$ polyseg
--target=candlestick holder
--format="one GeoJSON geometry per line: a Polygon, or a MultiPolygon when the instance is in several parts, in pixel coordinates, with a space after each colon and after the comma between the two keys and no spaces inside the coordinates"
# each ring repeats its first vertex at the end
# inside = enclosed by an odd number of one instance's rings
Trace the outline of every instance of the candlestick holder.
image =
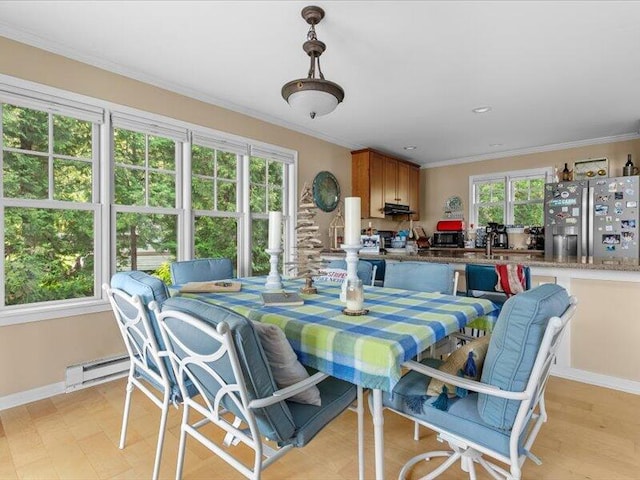
{"type": "Polygon", "coordinates": [[[346,253],[347,277],[343,282],[340,296],[340,300],[346,304],[347,299],[346,296],[347,288],[347,284],[348,280],[352,279],[354,280],[358,279],[357,272],[357,266],[359,258],[358,255],[358,251],[362,248],[361,244],[346,245],[344,244],[340,246],[346,253]]]}
{"type": "Polygon", "coordinates": [[[270,272],[268,276],[264,287],[268,290],[280,290],[283,288],[282,285],[281,276],[278,270],[278,260],[279,256],[282,252],[282,249],[265,249],[266,253],[270,255],[270,272]]]}

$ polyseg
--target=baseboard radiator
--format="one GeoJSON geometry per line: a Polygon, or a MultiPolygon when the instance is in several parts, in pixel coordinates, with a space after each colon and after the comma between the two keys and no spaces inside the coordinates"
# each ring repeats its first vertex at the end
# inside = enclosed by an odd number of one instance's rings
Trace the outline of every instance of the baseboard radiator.
{"type": "Polygon", "coordinates": [[[129,369],[130,363],[128,354],[118,356],[100,359],[86,363],[69,366],[66,370],[65,391],[69,392],[113,380],[127,375],[129,369]]]}

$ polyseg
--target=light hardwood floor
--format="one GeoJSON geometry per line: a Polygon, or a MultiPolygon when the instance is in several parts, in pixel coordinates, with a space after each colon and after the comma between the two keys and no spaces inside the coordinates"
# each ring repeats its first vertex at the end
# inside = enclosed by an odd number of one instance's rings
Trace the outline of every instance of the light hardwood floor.
{"type": "MultiPolygon", "coordinates": [[[[117,449],[123,404],[125,383],[123,379],[72,393],[58,396],[0,412],[0,479],[149,479],[151,474],[160,411],[139,392],[134,395],[126,449],[117,449]]],[[[579,479],[640,479],[640,396],[634,395],[551,377],[547,391],[548,423],[544,426],[532,451],[545,462],[540,467],[529,461],[525,462],[523,479],[579,479]]],[[[357,478],[356,437],[356,415],[346,411],[324,430],[305,449],[297,449],[284,456],[264,472],[263,479],[345,480],[357,478]]],[[[385,415],[386,477],[395,480],[402,464],[418,452],[443,448],[432,433],[423,428],[419,443],[412,440],[413,424],[387,411],[385,415]]],[[[239,479],[243,477],[195,441],[188,440],[183,479],[239,479]]],[[[174,478],[181,411],[171,408],[160,478],[174,478]]],[[[371,416],[367,411],[366,426],[366,478],[374,478],[371,416]]],[[[441,479],[467,478],[459,468],[453,467],[441,479]]],[[[421,464],[413,471],[413,479],[434,467],[429,464],[421,464]]],[[[480,479],[490,478],[480,473],[480,479]]]]}

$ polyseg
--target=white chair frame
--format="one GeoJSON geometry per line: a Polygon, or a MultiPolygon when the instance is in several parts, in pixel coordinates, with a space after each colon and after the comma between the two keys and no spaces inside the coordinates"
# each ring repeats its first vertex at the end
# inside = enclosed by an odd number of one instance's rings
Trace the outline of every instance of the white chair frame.
{"type": "Polygon", "coordinates": [[[506,391],[490,385],[448,374],[414,361],[407,361],[404,366],[435,379],[441,380],[468,390],[510,400],[517,400],[521,402],[510,434],[509,453],[508,457],[487,447],[450,433],[428,422],[395,409],[391,410],[437,432],[439,441],[446,441],[451,447],[452,451],[432,451],[415,456],[405,464],[400,473],[399,479],[405,479],[412,467],[420,461],[442,456],[449,459],[420,480],[429,480],[437,477],[459,459],[462,464],[462,470],[468,472],[471,479],[476,479],[474,463],[478,463],[494,478],[500,480],[519,480],[521,476],[521,467],[528,457],[537,464],[542,463],[530,450],[543,423],[547,421],[544,396],[547,381],[561,338],[568,323],[575,313],[577,301],[573,295],[570,299],[570,305],[561,317],[552,317],[549,321],[527,385],[523,391],[506,391]],[[520,455],[518,451],[519,438],[529,424],[529,418],[534,422],[525,438],[523,446],[524,453],[520,455]],[[510,468],[509,472],[495,464],[484,459],[482,455],[487,455],[507,464],[510,468]]]}
{"type": "Polygon", "coordinates": [[[106,283],[102,286],[106,293],[114,313],[130,359],[130,365],[128,374],[119,448],[124,449],[133,390],[135,386],[143,393],[161,410],[161,414],[152,479],[157,480],[159,473],[165,432],[171,395],[170,380],[153,332],[147,313],[141,299],[138,295],[131,296],[120,290],[111,288],[106,283]],[[148,384],[135,376],[135,371],[142,371],[162,387],[161,398],[157,395],[155,384],[153,391],[148,384]],[[131,317],[121,308],[116,299],[126,303],[131,306],[135,316],[131,317]],[[158,372],[148,367],[150,359],[157,366],[158,372]]]}
{"type": "MultiPolygon", "coordinates": [[[[250,401],[230,329],[225,322],[220,322],[216,328],[184,312],[166,310],[160,312],[157,303],[153,302],[149,305],[159,322],[162,335],[182,393],[184,402],[176,474],[176,479],[181,480],[185,454],[186,434],[190,435],[249,479],[259,480],[262,471],[294,447],[290,444],[280,448],[274,448],[263,442],[254,414],[255,410],[278,403],[319,383],[329,376],[324,373],[318,372],[306,379],[288,387],[275,391],[271,396],[250,401]],[[184,322],[220,344],[218,348],[207,355],[202,355],[186,347],[164,321],[168,316],[184,322]],[[221,387],[212,402],[203,389],[203,385],[192,375],[188,367],[193,364],[206,371],[221,387]],[[254,450],[253,467],[249,467],[237,459],[224,448],[241,442],[254,450]],[[226,383],[223,378],[206,363],[219,360],[227,355],[237,383],[233,384],[226,383]],[[226,432],[222,445],[217,444],[200,432],[199,428],[211,422],[226,432]],[[223,398],[228,398],[242,413],[248,426],[248,433],[246,428],[241,428],[242,420],[235,416],[230,422],[231,415],[223,405],[223,398]],[[189,378],[195,386],[204,405],[191,398],[185,387],[185,377],[189,378]],[[175,342],[188,356],[180,360],[174,352],[171,346],[175,342]],[[190,423],[189,416],[192,409],[205,418],[190,423]]],[[[358,388],[357,410],[358,416],[358,450],[360,463],[359,467],[360,479],[363,479],[363,412],[362,389],[358,388]]]]}

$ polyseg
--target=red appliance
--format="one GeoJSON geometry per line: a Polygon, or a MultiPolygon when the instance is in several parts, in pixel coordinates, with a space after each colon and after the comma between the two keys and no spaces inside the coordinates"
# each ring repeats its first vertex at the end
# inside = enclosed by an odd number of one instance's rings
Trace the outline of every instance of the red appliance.
{"type": "Polygon", "coordinates": [[[461,232],[465,230],[465,224],[463,220],[442,220],[437,223],[436,230],[439,232],[461,232]]]}

